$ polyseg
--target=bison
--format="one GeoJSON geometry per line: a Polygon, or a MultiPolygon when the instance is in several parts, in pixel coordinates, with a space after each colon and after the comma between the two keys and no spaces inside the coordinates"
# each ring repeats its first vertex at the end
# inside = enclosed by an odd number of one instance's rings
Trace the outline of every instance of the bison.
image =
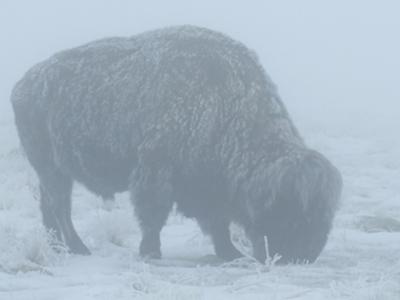
{"type": "Polygon", "coordinates": [[[142,234],[140,253],[143,257],[160,258],[160,232],[174,204],[185,216],[196,219],[203,231],[211,237],[217,256],[228,261],[242,256],[230,240],[229,224],[234,222],[242,226],[253,245],[254,258],[262,262],[267,258],[264,237],[268,237],[269,255],[280,254],[282,262],[313,262],[323,249],[329,234],[341,191],[341,177],[337,169],[321,154],[308,148],[294,125],[278,94],[277,89],[263,69],[256,55],[243,44],[215,31],[193,26],[178,26],[155,30],[125,38],[107,38],[58,53],[30,69],[14,87],[11,98],[20,141],[30,163],[38,175],[40,186],[40,206],[44,225],[66,244],[72,253],[91,254],[76,232],[71,219],[71,193],[74,182],[80,182],[94,193],[106,199],[111,199],[116,192],[130,191],[142,234]]]}

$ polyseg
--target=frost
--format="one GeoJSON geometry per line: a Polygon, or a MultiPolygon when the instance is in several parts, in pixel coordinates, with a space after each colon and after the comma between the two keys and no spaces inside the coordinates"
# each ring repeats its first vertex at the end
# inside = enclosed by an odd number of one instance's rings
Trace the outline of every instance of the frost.
{"type": "MultiPolygon", "coordinates": [[[[294,299],[298,300],[321,299],[334,300],[341,299],[352,300],[397,299],[400,292],[400,232],[381,230],[370,233],[355,225],[359,220],[370,221],[363,216],[378,216],[379,223],[371,228],[386,228],[378,224],[390,224],[400,220],[398,196],[400,191],[399,179],[400,170],[389,168],[380,162],[399,159],[400,148],[391,148],[386,151],[373,151],[381,147],[373,140],[308,134],[308,141],[318,149],[323,149],[342,170],[346,182],[342,207],[338,213],[328,245],[316,263],[308,265],[271,266],[267,272],[258,272],[256,265],[246,263],[222,267],[220,262],[209,259],[203,261],[199,259],[202,255],[214,253],[212,247],[193,221],[174,215],[170,219],[162,234],[164,256],[162,265],[151,262],[145,263],[138,258],[137,247],[140,236],[132,217],[132,213],[127,195],[118,195],[115,207],[109,212],[102,208],[102,201],[80,188],[75,193],[73,218],[84,240],[92,247],[93,255],[89,257],[72,256],[51,252],[48,246],[48,237],[45,232],[37,228],[41,223],[37,200],[33,199],[29,185],[36,180],[27,171],[28,165],[22,156],[10,154],[17,145],[0,145],[0,165],[3,182],[0,186],[1,201],[7,207],[0,211],[0,299],[58,299],[62,298],[101,299],[209,299],[294,299]],[[113,236],[124,243],[122,248],[113,244],[113,236]],[[371,156],[365,152],[376,153],[371,156]]],[[[241,240],[244,253],[251,253],[251,248],[238,227],[232,229],[233,241],[241,240]]]]}
{"type": "MultiPolygon", "coordinates": [[[[122,195],[117,205],[110,211],[104,211],[101,200],[81,190],[75,196],[73,218],[82,237],[94,251],[91,257],[70,256],[62,251],[57,253],[50,249],[51,236],[39,227],[41,223],[37,202],[32,195],[32,176],[26,172],[29,168],[22,156],[13,152],[18,146],[11,123],[0,124],[3,138],[13,142],[0,144],[0,299],[253,299],[355,299],[398,299],[400,292],[400,235],[398,230],[399,214],[400,143],[392,142],[398,140],[397,131],[386,133],[391,140],[387,147],[371,135],[363,138],[346,135],[329,136],[317,128],[304,132],[309,144],[327,154],[343,172],[345,187],[342,207],[339,211],[327,246],[315,264],[306,266],[295,265],[277,266],[274,259],[269,259],[265,267],[248,257],[252,248],[240,232],[233,231],[233,239],[246,258],[225,264],[211,259],[198,259],[206,253],[213,253],[212,247],[192,221],[174,216],[164,229],[162,235],[164,259],[157,262],[143,262],[138,258],[137,247],[140,236],[132,219],[127,197],[122,195]]],[[[46,64],[39,65],[29,74],[32,86],[42,96],[51,93],[66,95],[66,87],[51,90],[52,80],[60,80],[60,73],[70,71],[71,63],[60,64],[61,53],[46,64]],[[44,70],[51,67],[56,67],[49,74],[44,70]],[[50,78],[42,78],[46,72],[50,78]]],[[[82,52],[100,48],[111,53],[117,49],[128,52],[125,60],[112,62],[112,69],[133,61],[146,61],[146,57],[134,45],[135,39],[104,40],[81,48],[82,52]]],[[[183,95],[179,95],[173,113],[164,119],[165,123],[175,125],[174,129],[198,127],[202,135],[209,136],[209,127],[215,116],[215,110],[205,110],[209,117],[199,115],[191,120],[179,118],[183,95]]],[[[239,179],[246,176],[246,169],[241,164],[242,160],[252,161],[254,157],[249,155],[239,156],[244,145],[238,140],[221,139],[221,153],[239,179]]],[[[94,78],[113,88],[121,98],[129,99],[132,91],[121,92],[119,84],[124,85],[137,77],[127,72],[119,74],[121,81],[112,79],[108,70],[94,78]]],[[[233,80],[230,84],[235,95],[247,95],[246,102],[257,96],[257,86],[250,89],[244,84],[233,80]]],[[[283,140],[297,135],[285,117],[276,128],[283,140]]],[[[89,112],[76,110],[76,121],[90,132],[97,131],[84,120],[96,117],[89,112]]],[[[104,140],[115,153],[124,154],[127,149],[109,141],[124,138],[111,132],[104,140]]],[[[144,84],[145,91],[138,91],[138,111],[152,110],[143,99],[144,93],[153,90],[150,84],[144,84]]],[[[119,112],[127,109],[124,105],[107,107],[106,111],[111,113],[111,119],[102,119],[103,131],[119,112]]],[[[236,116],[228,121],[226,130],[241,130],[247,119],[236,116]]],[[[132,139],[139,139],[145,131],[151,132],[154,128],[150,122],[130,132],[132,139]]],[[[268,83],[274,114],[284,113],[278,104],[273,85],[268,83]]],[[[257,112],[255,107],[247,107],[247,103],[233,102],[238,111],[257,112]]],[[[85,60],[78,60],[77,67],[88,81],[92,74],[85,73],[85,60]]],[[[74,81],[78,89],[68,97],[78,99],[84,85],[74,81]]],[[[219,99],[200,95],[196,100],[215,104],[219,99]]],[[[176,151],[180,157],[196,156],[201,152],[176,151]]],[[[25,95],[26,91],[16,88],[14,95],[17,102],[25,95]]],[[[184,137],[192,143],[196,143],[195,135],[189,133],[184,137]]],[[[154,145],[160,137],[154,136],[154,140],[145,141],[144,145],[154,145]]],[[[87,92],[92,95],[104,93],[91,87],[87,92]]],[[[350,124],[345,124],[347,130],[358,120],[357,114],[350,124]]],[[[156,62],[160,58],[160,53],[151,53],[156,62]]],[[[164,94],[154,87],[154,97],[164,94]]],[[[78,142],[84,141],[85,136],[76,136],[78,142]]],[[[125,120],[121,117],[119,125],[123,128],[125,120]]],[[[328,117],[329,112],[323,112],[320,118],[328,117]]],[[[196,86],[188,85],[188,93],[196,86]]],[[[100,62],[103,57],[91,57],[100,62]]],[[[300,137],[295,144],[302,145],[300,137]]],[[[58,138],[59,147],[65,147],[58,138]]],[[[148,49],[159,46],[149,44],[148,49]]],[[[255,159],[252,163],[257,164],[261,160],[255,159]]],[[[261,108],[269,103],[259,103],[261,108]]],[[[166,82],[174,77],[165,77],[166,82]]],[[[217,108],[222,114],[224,108],[217,108]]]]}

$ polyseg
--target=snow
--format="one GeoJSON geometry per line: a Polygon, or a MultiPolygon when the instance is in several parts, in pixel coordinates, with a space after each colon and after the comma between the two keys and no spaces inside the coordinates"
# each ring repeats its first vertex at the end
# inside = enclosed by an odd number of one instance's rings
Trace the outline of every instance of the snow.
{"type": "Polygon", "coordinates": [[[308,144],[327,155],[342,172],[344,179],[344,191],[341,204],[328,244],[317,262],[311,265],[272,266],[264,269],[252,264],[223,264],[214,257],[212,246],[208,238],[204,237],[195,223],[178,215],[172,215],[162,233],[162,245],[163,257],[161,261],[143,261],[138,256],[138,247],[140,235],[127,194],[118,194],[112,208],[79,186],[75,189],[73,201],[73,219],[79,233],[92,252],[91,256],[72,256],[61,247],[57,253],[48,245],[52,237],[44,232],[41,223],[35,176],[20,151],[12,119],[8,117],[1,121],[0,183],[0,299],[176,299],[398,299],[400,292],[400,144],[389,131],[379,137],[361,135],[357,136],[334,132],[334,123],[323,129],[308,128],[306,120],[299,118],[299,124],[308,144]]]}

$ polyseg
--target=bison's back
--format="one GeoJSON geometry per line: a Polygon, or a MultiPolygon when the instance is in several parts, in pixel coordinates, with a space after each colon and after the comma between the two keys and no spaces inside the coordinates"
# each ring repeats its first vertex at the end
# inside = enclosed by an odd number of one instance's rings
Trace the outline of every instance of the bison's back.
{"type": "Polygon", "coordinates": [[[16,86],[12,97],[18,130],[25,150],[30,153],[46,144],[53,161],[59,166],[95,190],[102,186],[106,190],[98,192],[105,194],[114,190],[127,189],[129,175],[137,163],[140,155],[146,153],[164,153],[165,160],[190,162],[201,158],[205,161],[215,154],[216,146],[228,132],[227,128],[237,121],[248,131],[269,130],[262,123],[268,121],[271,115],[280,117],[290,122],[273,86],[255,57],[245,46],[219,33],[196,27],[182,26],[153,31],[128,38],[114,38],[101,40],[76,48],[61,52],[32,68],[16,86]]]}

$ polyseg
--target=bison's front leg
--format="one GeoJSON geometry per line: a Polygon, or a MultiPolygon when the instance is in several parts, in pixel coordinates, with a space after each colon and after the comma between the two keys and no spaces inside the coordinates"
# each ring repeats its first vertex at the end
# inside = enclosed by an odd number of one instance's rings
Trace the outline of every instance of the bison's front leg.
{"type": "Polygon", "coordinates": [[[142,240],[140,246],[140,256],[147,258],[161,258],[160,232],[166,221],[171,210],[173,203],[171,195],[172,193],[172,187],[170,183],[170,171],[167,169],[154,169],[147,167],[138,167],[132,178],[133,182],[132,187],[132,199],[135,206],[135,211],[142,233],[142,240]]]}
{"type": "Polygon", "coordinates": [[[239,258],[243,256],[235,247],[232,242],[230,236],[229,226],[229,222],[222,219],[223,218],[218,219],[217,217],[212,219],[208,218],[202,218],[198,219],[200,226],[205,233],[210,235],[213,243],[216,255],[220,258],[224,260],[229,261],[239,258]]]}

